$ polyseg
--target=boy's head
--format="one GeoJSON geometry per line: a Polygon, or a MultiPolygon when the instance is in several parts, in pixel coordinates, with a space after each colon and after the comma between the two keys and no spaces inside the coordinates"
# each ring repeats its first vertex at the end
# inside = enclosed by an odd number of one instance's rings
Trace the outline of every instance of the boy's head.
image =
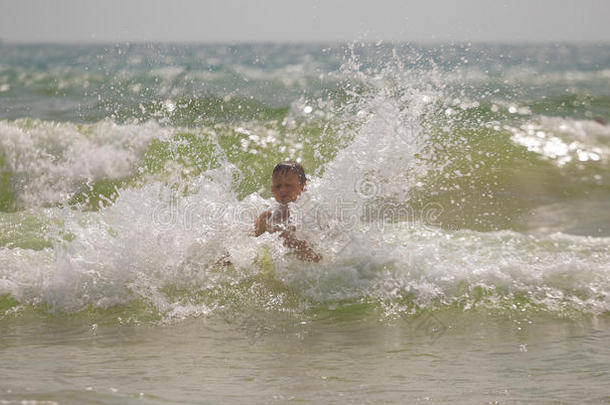
{"type": "Polygon", "coordinates": [[[298,163],[290,161],[285,161],[276,165],[272,173],[272,193],[275,199],[281,204],[285,204],[296,201],[296,200],[305,187],[306,181],[305,173],[303,167],[298,163]]]}

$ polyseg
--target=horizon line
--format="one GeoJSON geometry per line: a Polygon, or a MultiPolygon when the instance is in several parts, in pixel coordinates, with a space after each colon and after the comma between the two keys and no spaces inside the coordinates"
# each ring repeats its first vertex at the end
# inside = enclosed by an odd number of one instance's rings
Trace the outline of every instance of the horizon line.
{"type": "Polygon", "coordinates": [[[237,40],[214,40],[210,41],[204,40],[81,40],[7,40],[0,38],[0,45],[95,45],[99,46],[108,45],[200,45],[223,46],[254,45],[348,45],[352,44],[375,45],[380,46],[384,44],[403,45],[407,44],[431,46],[448,45],[570,45],[610,45],[610,40],[585,40],[581,39],[575,40],[356,40],[237,40]]]}

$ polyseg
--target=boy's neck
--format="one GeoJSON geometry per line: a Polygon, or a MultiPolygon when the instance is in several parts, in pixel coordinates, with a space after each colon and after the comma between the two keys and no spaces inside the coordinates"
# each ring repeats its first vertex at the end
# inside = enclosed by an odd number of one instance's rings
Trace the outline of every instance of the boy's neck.
{"type": "Polygon", "coordinates": [[[289,211],[288,204],[281,204],[280,202],[279,206],[279,210],[283,217],[289,215],[289,211]]]}

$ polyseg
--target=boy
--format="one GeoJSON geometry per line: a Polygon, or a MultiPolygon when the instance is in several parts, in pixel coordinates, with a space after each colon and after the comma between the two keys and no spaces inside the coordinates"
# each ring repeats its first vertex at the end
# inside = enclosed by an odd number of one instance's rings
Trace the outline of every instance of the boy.
{"type": "Polygon", "coordinates": [[[296,201],[306,185],[306,177],[303,167],[298,163],[290,161],[285,161],[276,165],[272,173],[272,186],[271,190],[274,197],[279,204],[279,208],[275,210],[269,210],[262,213],[255,222],[255,236],[259,236],[265,232],[273,233],[280,232],[280,236],[284,239],[284,245],[295,250],[297,258],[306,261],[310,261],[317,262],[321,260],[321,256],[313,251],[306,241],[296,239],[294,227],[289,225],[289,221],[290,213],[288,207],[288,203],[296,201]]]}

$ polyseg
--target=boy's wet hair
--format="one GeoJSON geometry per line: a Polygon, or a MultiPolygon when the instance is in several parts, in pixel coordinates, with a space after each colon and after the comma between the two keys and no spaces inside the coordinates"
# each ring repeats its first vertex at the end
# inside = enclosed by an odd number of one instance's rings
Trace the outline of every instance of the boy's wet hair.
{"type": "Polygon", "coordinates": [[[306,181],[306,177],[304,169],[301,164],[293,161],[285,161],[277,164],[274,168],[272,173],[272,177],[275,177],[277,175],[285,175],[289,173],[293,173],[297,174],[300,183],[304,185],[306,181]]]}

